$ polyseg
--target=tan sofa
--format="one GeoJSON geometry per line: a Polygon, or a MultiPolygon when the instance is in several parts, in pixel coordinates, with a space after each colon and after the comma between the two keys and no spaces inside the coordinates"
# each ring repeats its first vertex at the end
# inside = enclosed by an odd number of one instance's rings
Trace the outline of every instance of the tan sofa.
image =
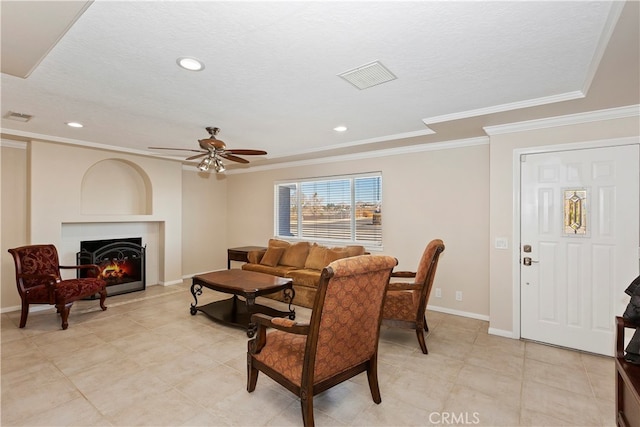
{"type": "MultiPolygon", "coordinates": [[[[248,262],[242,266],[243,270],[254,271],[292,279],[295,293],[294,304],[305,307],[312,308],[316,291],[320,278],[321,270],[331,262],[338,259],[365,254],[365,247],[357,245],[330,248],[316,243],[304,242],[291,243],[276,239],[270,239],[267,250],[248,252],[248,262]]],[[[266,296],[283,302],[283,296],[281,292],[266,296]]]]}

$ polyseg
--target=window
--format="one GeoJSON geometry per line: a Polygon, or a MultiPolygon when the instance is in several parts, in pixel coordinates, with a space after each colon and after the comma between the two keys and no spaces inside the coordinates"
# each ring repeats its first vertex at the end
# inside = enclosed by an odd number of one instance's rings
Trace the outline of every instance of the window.
{"type": "Polygon", "coordinates": [[[380,173],[365,174],[295,181],[280,182],[275,184],[276,212],[275,234],[279,237],[319,241],[361,244],[367,246],[382,246],[382,222],[381,218],[382,198],[382,177],[380,173]]]}

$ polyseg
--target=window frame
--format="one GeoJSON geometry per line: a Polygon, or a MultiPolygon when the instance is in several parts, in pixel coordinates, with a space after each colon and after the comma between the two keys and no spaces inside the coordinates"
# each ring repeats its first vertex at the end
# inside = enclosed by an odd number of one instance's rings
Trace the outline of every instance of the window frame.
{"type": "MultiPolygon", "coordinates": [[[[310,241],[322,244],[339,245],[361,245],[370,250],[379,251],[383,250],[383,234],[381,222],[379,232],[375,233],[377,238],[372,240],[357,240],[358,231],[357,224],[357,219],[355,214],[357,205],[355,184],[357,179],[370,178],[375,178],[379,179],[379,184],[377,205],[382,208],[383,202],[383,188],[382,171],[363,173],[304,178],[274,181],[274,237],[292,242],[303,241],[310,241]],[[332,238],[309,236],[303,235],[303,223],[298,216],[296,223],[296,235],[294,236],[280,234],[279,224],[281,220],[280,215],[281,204],[280,195],[280,189],[286,187],[294,188],[296,193],[296,211],[302,213],[303,195],[301,188],[303,184],[314,183],[320,183],[330,181],[342,181],[349,180],[350,202],[350,218],[349,239],[332,238]]],[[[293,203],[288,199],[283,202],[289,212],[293,203]]],[[[288,220],[290,224],[294,221],[288,220]]]]}

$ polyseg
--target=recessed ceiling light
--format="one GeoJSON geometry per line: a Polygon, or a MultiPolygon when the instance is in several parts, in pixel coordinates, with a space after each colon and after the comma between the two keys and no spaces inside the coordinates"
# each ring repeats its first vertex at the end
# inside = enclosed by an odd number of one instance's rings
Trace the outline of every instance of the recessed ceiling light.
{"type": "Polygon", "coordinates": [[[347,129],[347,127],[345,126],[338,126],[334,128],[334,131],[341,132],[345,132],[347,129]]]}
{"type": "Polygon", "coordinates": [[[182,57],[177,59],[177,64],[181,67],[187,70],[192,71],[202,71],[205,67],[203,63],[197,59],[190,57],[182,57]]]}
{"type": "Polygon", "coordinates": [[[78,122],[67,122],[66,124],[71,127],[78,128],[82,128],[83,126],[84,125],[78,122]]]}

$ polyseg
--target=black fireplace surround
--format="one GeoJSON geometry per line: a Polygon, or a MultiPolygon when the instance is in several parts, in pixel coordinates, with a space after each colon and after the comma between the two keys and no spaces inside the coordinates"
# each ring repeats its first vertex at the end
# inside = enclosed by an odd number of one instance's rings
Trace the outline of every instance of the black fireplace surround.
{"type": "MultiPolygon", "coordinates": [[[[77,264],[95,264],[99,266],[101,272],[99,277],[107,282],[107,296],[111,296],[131,292],[144,290],[146,286],[145,269],[145,255],[146,245],[142,246],[142,238],[123,238],[103,240],[80,241],[80,252],[76,253],[77,264]]],[[[87,272],[83,270],[78,272],[78,277],[86,277],[87,272]]]]}

